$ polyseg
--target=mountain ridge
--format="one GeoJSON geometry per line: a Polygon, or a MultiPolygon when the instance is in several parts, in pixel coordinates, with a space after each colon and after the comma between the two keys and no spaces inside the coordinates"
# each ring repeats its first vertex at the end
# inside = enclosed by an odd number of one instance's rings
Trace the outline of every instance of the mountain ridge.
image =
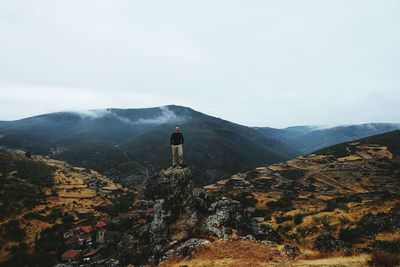
{"type": "Polygon", "coordinates": [[[287,160],[302,154],[307,154],[327,146],[399,128],[400,124],[372,124],[376,129],[371,128],[371,124],[343,126],[322,129],[316,126],[296,126],[280,129],[265,127],[248,127],[202,113],[188,107],[169,105],[168,106],[134,109],[122,109],[118,108],[96,109],[84,112],[59,112],[40,115],[15,121],[0,122],[0,145],[11,148],[20,149],[66,161],[72,164],[97,170],[127,185],[137,185],[146,177],[170,165],[169,136],[176,124],[180,124],[187,141],[185,145],[185,156],[189,164],[193,166],[197,184],[206,184],[241,171],[253,168],[261,164],[268,164],[287,160]]]}

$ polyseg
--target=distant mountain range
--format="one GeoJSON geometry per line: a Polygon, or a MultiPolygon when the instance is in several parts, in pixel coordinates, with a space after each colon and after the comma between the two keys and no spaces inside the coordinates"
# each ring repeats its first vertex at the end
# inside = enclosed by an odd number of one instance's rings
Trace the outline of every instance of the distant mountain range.
{"type": "Polygon", "coordinates": [[[0,122],[0,145],[30,151],[35,154],[48,155],[54,158],[64,160],[71,164],[97,170],[125,184],[138,184],[147,176],[170,165],[171,160],[169,144],[169,137],[176,124],[180,124],[185,138],[185,159],[193,168],[195,183],[202,185],[211,183],[223,177],[261,165],[284,161],[335,144],[389,131],[400,128],[400,124],[371,124],[344,126],[322,129],[312,126],[291,127],[284,129],[278,129],[263,127],[247,127],[201,113],[186,107],[172,105],[161,107],[138,109],[115,109],[93,110],[85,112],[60,112],[41,115],[20,120],[0,122]]]}
{"type": "Polygon", "coordinates": [[[367,123],[369,124],[351,125],[346,125],[331,127],[305,126],[296,126],[283,129],[278,129],[266,127],[257,127],[256,129],[266,136],[273,138],[288,145],[292,148],[304,155],[308,154],[326,147],[341,143],[388,132],[395,130],[400,129],[400,123],[367,123]]]}

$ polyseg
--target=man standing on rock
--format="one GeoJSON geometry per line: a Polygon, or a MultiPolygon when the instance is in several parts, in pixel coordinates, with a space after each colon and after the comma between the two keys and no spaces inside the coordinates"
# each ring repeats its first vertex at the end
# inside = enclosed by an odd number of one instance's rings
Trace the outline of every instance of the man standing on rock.
{"type": "Polygon", "coordinates": [[[180,127],[177,125],[175,129],[175,130],[174,134],[173,132],[170,138],[170,144],[172,149],[173,165],[174,167],[178,165],[183,166],[184,162],[183,161],[183,148],[184,138],[181,132],[180,131],[180,127]],[[178,156],[178,161],[177,159],[178,156]]]}

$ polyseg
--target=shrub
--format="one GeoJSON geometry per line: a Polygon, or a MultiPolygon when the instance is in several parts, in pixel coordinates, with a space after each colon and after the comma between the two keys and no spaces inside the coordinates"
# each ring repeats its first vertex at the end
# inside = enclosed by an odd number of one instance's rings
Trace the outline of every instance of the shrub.
{"type": "Polygon", "coordinates": [[[329,234],[324,233],[324,234],[319,235],[316,239],[314,243],[314,248],[321,252],[331,252],[340,250],[342,246],[340,241],[336,239],[336,238],[329,234]]]}
{"type": "Polygon", "coordinates": [[[400,261],[400,256],[397,254],[390,253],[377,250],[379,251],[374,251],[371,255],[371,259],[369,262],[370,266],[378,266],[389,267],[398,266],[398,265],[400,261]]]}
{"type": "Polygon", "coordinates": [[[20,228],[20,225],[18,221],[16,220],[11,220],[13,221],[9,221],[5,226],[5,237],[9,239],[17,242],[21,242],[26,235],[26,234],[25,230],[20,228]]]}
{"type": "Polygon", "coordinates": [[[74,220],[74,216],[69,214],[66,215],[61,218],[61,219],[63,223],[67,224],[71,224],[74,220]]]}
{"type": "Polygon", "coordinates": [[[22,217],[27,220],[34,219],[42,221],[47,221],[46,216],[44,216],[36,212],[30,212],[26,214],[22,217]]]}
{"type": "Polygon", "coordinates": [[[298,213],[294,216],[293,221],[295,225],[297,225],[301,224],[303,221],[304,214],[302,213],[298,213]]]}
{"type": "Polygon", "coordinates": [[[359,237],[360,236],[359,233],[356,229],[346,228],[341,228],[339,234],[339,239],[346,242],[351,243],[355,242],[359,237]]]}
{"type": "Polygon", "coordinates": [[[277,215],[279,216],[275,216],[275,219],[277,223],[281,223],[285,221],[288,221],[293,219],[293,216],[287,215],[277,215]]]}
{"type": "Polygon", "coordinates": [[[318,232],[318,227],[314,224],[312,225],[307,227],[297,226],[296,229],[297,233],[302,237],[305,237],[306,235],[310,235],[318,232]]]}
{"type": "Polygon", "coordinates": [[[293,224],[289,223],[284,223],[280,225],[279,225],[277,230],[278,230],[279,233],[283,234],[288,232],[293,228],[293,224]]]}
{"type": "Polygon", "coordinates": [[[343,225],[347,224],[351,221],[350,220],[346,215],[341,215],[339,218],[340,223],[343,225]]]}
{"type": "Polygon", "coordinates": [[[330,219],[330,217],[326,215],[322,215],[324,216],[314,216],[312,217],[315,224],[318,225],[329,225],[330,219]]]}
{"type": "Polygon", "coordinates": [[[394,240],[390,241],[384,240],[377,240],[372,243],[372,247],[377,250],[380,250],[388,252],[400,254],[400,240],[394,240]]]}

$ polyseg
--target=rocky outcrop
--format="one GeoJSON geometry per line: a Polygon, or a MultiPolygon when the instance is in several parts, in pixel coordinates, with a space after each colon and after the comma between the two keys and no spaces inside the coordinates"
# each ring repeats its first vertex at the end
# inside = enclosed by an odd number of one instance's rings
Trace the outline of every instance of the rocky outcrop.
{"type": "Polygon", "coordinates": [[[149,247],[151,248],[153,261],[157,262],[163,259],[167,255],[182,255],[186,254],[197,246],[208,243],[208,241],[195,238],[201,236],[213,236],[221,238],[226,237],[232,233],[232,229],[236,229],[238,233],[249,234],[253,236],[258,240],[264,240],[279,241],[280,237],[278,233],[272,229],[269,225],[248,219],[244,209],[240,202],[229,197],[217,195],[210,195],[203,189],[194,187],[191,180],[191,172],[189,168],[169,168],[146,180],[144,184],[144,190],[146,197],[154,202],[154,215],[149,227],[150,241],[149,247]]]}

